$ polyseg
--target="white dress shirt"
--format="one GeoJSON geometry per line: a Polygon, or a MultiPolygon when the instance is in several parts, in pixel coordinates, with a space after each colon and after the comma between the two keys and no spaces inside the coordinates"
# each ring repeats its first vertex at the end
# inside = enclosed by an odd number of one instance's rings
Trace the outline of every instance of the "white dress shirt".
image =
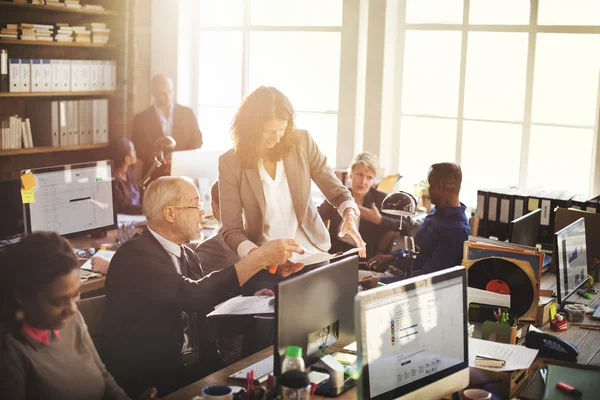
{"type": "Polygon", "coordinates": [[[154,107],[160,122],[162,131],[166,136],[172,136],[173,132],[173,114],[174,104],[171,105],[169,109],[168,118],[165,117],[162,112],[156,104],[154,104],[154,107]]]}

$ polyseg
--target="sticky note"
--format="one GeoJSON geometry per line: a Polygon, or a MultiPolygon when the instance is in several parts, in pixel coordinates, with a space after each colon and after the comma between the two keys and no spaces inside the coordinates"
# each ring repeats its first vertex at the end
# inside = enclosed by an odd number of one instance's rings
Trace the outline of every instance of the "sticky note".
{"type": "Polygon", "coordinates": [[[34,176],[32,172],[29,172],[22,175],[21,174],[21,179],[23,186],[25,190],[29,190],[35,187],[36,185],[36,181],[34,176]]]}
{"type": "Polygon", "coordinates": [[[539,209],[539,199],[535,198],[529,198],[528,203],[528,211],[532,211],[537,209],[538,207],[539,209]]]}
{"type": "Polygon", "coordinates": [[[25,190],[27,189],[21,189],[22,202],[25,204],[32,203],[36,202],[35,201],[33,190],[34,189],[25,190]]]}
{"type": "Polygon", "coordinates": [[[551,301],[549,309],[550,315],[550,320],[553,320],[557,312],[557,308],[556,301],[551,301]]]}

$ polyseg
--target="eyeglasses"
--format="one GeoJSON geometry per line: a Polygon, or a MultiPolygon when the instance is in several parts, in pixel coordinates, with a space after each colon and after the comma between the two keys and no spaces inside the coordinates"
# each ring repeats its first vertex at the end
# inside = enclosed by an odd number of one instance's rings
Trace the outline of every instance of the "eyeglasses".
{"type": "Polygon", "coordinates": [[[168,207],[183,209],[196,209],[201,212],[205,210],[204,209],[203,206],[170,206],[168,207]]]}
{"type": "Polygon", "coordinates": [[[96,250],[94,247],[87,249],[79,249],[76,251],[76,255],[79,257],[85,258],[89,256],[93,256],[95,254],[96,250]]]}

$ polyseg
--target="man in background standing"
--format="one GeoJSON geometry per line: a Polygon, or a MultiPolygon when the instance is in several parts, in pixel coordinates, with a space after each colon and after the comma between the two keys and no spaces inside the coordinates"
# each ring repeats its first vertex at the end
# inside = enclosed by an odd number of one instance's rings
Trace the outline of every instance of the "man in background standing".
{"type": "MultiPolygon", "coordinates": [[[[153,164],[156,140],[169,135],[176,141],[176,150],[187,150],[201,148],[203,141],[197,120],[191,108],[174,103],[173,83],[171,79],[164,75],[155,75],[151,82],[151,93],[155,100],[154,104],[145,110],[135,115],[132,126],[132,137],[137,153],[138,158],[143,162],[142,172],[144,176],[153,164]]],[[[167,163],[153,172],[153,179],[170,174],[170,157],[167,157],[167,163]]]]}

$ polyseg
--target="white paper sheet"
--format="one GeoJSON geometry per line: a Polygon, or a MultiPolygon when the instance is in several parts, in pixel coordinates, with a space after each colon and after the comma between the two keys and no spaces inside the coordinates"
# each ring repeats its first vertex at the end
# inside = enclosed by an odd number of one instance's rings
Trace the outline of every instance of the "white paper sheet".
{"type": "Polygon", "coordinates": [[[510,295],[506,295],[492,292],[484,290],[471,287],[468,287],[467,290],[468,303],[475,303],[495,306],[504,307],[510,307],[510,295]]]}
{"type": "Polygon", "coordinates": [[[510,371],[529,368],[537,355],[538,350],[530,349],[523,346],[499,343],[473,338],[469,338],[469,366],[496,371],[510,371]],[[501,368],[492,368],[480,367],[475,365],[475,359],[477,355],[503,360],[507,363],[501,368]]]}
{"type": "Polygon", "coordinates": [[[214,311],[208,314],[208,317],[220,315],[241,315],[264,314],[274,313],[274,296],[237,296],[217,306],[214,311]]]}
{"type": "Polygon", "coordinates": [[[289,260],[295,263],[302,263],[306,266],[321,263],[332,259],[338,257],[343,256],[347,256],[358,252],[360,250],[358,248],[354,248],[342,253],[331,254],[323,252],[312,252],[304,248],[304,254],[300,254],[294,253],[289,260]]]}
{"type": "Polygon", "coordinates": [[[80,268],[85,270],[92,271],[91,259],[95,257],[100,257],[110,261],[116,252],[115,251],[105,250],[98,250],[94,255],[83,264],[80,268]]]}

